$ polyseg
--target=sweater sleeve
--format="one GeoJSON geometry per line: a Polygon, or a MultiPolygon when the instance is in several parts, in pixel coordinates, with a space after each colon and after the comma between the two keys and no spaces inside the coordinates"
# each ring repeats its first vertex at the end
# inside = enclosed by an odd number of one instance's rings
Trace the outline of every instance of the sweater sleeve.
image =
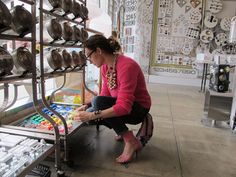
{"type": "Polygon", "coordinates": [[[135,99],[135,98],[134,94],[136,89],[137,83],[138,73],[138,69],[136,64],[128,64],[121,68],[119,76],[120,85],[120,89],[118,94],[116,103],[113,107],[114,110],[117,116],[120,116],[129,114],[131,111],[133,103],[135,99]]]}
{"type": "Polygon", "coordinates": [[[105,66],[103,66],[101,70],[102,78],[102,84],[101,93],[98,95],[103,96],[111,96],[109,90],[107,86],[107,79],[105,75],[106,70],[105,72],[105,66]]]}

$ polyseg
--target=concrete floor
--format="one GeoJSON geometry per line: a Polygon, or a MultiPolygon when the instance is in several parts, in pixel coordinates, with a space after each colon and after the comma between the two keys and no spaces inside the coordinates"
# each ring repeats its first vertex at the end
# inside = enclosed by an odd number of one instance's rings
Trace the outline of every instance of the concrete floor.
{"type": "MultiPolygon", "coordinates": [[[[101,125],[99,133],[94,126],[83,127],[70,141],[72,147],[72,156],[76,165],[72,168],[66,168],[68,176],[75,177],[236,177],[236,135],[231,133],[230,129],[216,128],[207,127],[201,124],[201,119],[203,116],[203,110],[204,94],[198,92],[199,88],[192,87],[156,84],[158,85],[149,85],[149,90],[152,97],[152,104],[151,113],[153,117],[155,125],[154,130],[154,135],[146,147],[142,150],[137,159],[127,165],[120,165],[115,162],[115,158],[122,152],[123,146],[123,142],[115,142],[114,137],[115,133],[111,130],[101,125]]],[[[132,126],[131,129],[137,132],[138,126],[132,126]]]]}

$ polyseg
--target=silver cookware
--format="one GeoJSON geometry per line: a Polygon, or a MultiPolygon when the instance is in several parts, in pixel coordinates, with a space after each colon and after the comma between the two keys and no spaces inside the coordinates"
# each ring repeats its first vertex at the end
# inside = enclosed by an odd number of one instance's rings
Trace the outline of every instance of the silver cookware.
{"type": "Polygon", "coordinates": [[[57,19],[51,19],[47,25],[47,30],[50,36],[55,40],[61,39],[62,35],[62,28],[60,24],[57,19]]]}
{"type": "Polygon", "coordinates": [[[33,25],[33,23],[32,14],[23,7],[23,4],[22,6],[18,5],[19,6],[15,6],[12,10],[11,8],[12,22],[12,29],[17,33],[20,35],[23,35],[29,32],[31,32],[33,25]]]}
{"type": "Polygon", "coordinates": [[[87,61],[85,54],[81,51],[79,52],[80,58],[80,64],[79,65],[81,66],[86,65],[86,59],[87,61]]]}
{"type": "Polygon", "coordinates": [[[26,48],[24,47],[20,47],[18,48],[12,52],[12,55],[14,63],[14,67],[13,72],[17,74],[21,73],[30,72],[33,70],[33,57],[32,53],[26,48]]]}
{"type": "Polygon", "coordinates": [[[48,1],[51,5],[53,8],[60,8],[61,6],[61,1],[64,1],[62,0],[48,0],[48,1]]]}
{"type": "Polygon", "coordinates": [[[87,7],[82,4],[81,4],[82,18],[83,20],[87,20],[88,19],[88,15],[89,11],[88,11],[87,7]]]}
{"type": "Polygon", "coordinates": [[[63,29],[62,36],[65,41],[71,41],[73,36],[73,30],[69,23],[68,22],[64,22],[62,26],[63,26],[63,29]]]}
{"type": "Polygon", "coordinates": [[[64,12],[66,13],[71,12],[72,6],[72,0],[62,0],[61,2],[61,6],[64,12]]]}
{"type": "Polygon", "coordinates": [[[73,66],[76,67],[80,65],[80,59],[81,61],[80,56],[76,51],[72,51],[72,56],[73,66]]]}
{"type": "Polygon", "coordinates": [[[58,51],[57,49],[53,49],[50,53],[48,57],[47,58],[48,63],[50,67],[54,70],[56,70],[61,69],[62,65],[62,60],[63,60],[61,55],[58,51]]]}
{"type": "Polygon", "coordinates": [[[63,62],[62,66],[67,69],[68,68],[72,66],[73,65],[72,62],[72,57],[70,53],[68,52],[66,52],[68,51],[64,49],[62,52],[63,61],[62,64],[63,62]]]}
{"type": "Polygon", "coordinates": [[[83,42],[83,39],[81,30],[77,27],[76,26],[75,24],[73,27],[73,35],[72,40],[76,42],[79,42],[77,41],[83,42]]]}
{"type": "Polygon", "coordinates": [[[0,2],[0,30],[10,26],[10,25],[12,21],[12,17],[10,12],[6,5],[1,1],[0,2]]]}
{"type": "Polygon", "coordinates": [[[88,38],[88,33],[83,27],[81,30],[82,36],[82,40],[83,42],[87,40],[88,38]]]}
{"type": "Polygon", "coordinates": [[[76,18],[81,17],[82,19],[83,16],[81,8],[81,5],[77,2],[75,1],[77,0],[73,0],[73,5],[71,10],[73,14],[75,17],[76,18]]]}
{"type": "Polygon", "coordinates": [[[12,74],[11,71],[12,70],[14,65],[12,56],[10,54],[6,49],[0,46],[0,76],[8,75],[12,74]]]}

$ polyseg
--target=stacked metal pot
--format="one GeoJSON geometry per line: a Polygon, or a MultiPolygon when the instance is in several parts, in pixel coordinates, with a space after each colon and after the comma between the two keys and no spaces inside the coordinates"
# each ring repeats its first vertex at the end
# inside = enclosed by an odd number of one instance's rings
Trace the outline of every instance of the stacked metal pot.
{"type": "MultiPolygon", "coordinates": [[[[26,34],[30,33],[33,28],[33,21],[32,14],[22,5],[18,5],[9,10],[7,6],[0,0],[0,33],[7,31],[5,30],[11,29],[21,37],[25,36],[26,34]]],[[[20,47],[16,49],[11,53],[10,53],[4,48],[0,46],[0,77],[1,77],[13,74],[23,74],[32,71],[33,57],[31,53],[28,49],[24,47],[20,47]]],[[[51,38],[55,41],[59,40],[63,40],[66,42],[72,41],[73,45],[79,42],[82,43],[88,38],[88,33],[83,27],[79,27],[76,25],[72,26],[69,22],[64,21],[60,21],[56,17],[48,21],[47,27],[47,31],[51,38]]],[[[58,48],[54,48],[48,55],[47,60],[50,67],[54,70],[72,68],[81,67],[86,64],[86,58],[83,52],[72,51],[72,52],[58,48]]],[[[53,9],[51,12],[57,11],[58,10],[63,11],[66,16],[72,20],[80,18],[82,22],[88,19],[88,8],[76,0],[47,0],[51,5],[53,9]]]]}
{"type": "Polygon", "coordinates": [[[65,41],[73,41],[74,43],[83,42],[88,39],[88,32],[83,28],[80,29],[79,27],[75,25],[72,27],[69,22],[63,22],[61,25],[58,20],[54,18],[49,21],[47,25],[47,31],[50,36],[54,41],[57,40],[61,40],[63,39],[65,41]]]}
{"type": "Polygon", "coordinates": [[[32,15],[29,11],[25,9],[23,5],[18,5],[14,7],[10,10],[7,7],[1,0],[0,3],[0,32],[2,32],[6,30],[11,29],[17,33],[18,35],[23,36],[31,32],[31,30],[33,26],[33,20],[32,15]]]}
{"type": "MultiPolygon", "coordinates": [[[[25,47],[20,47],[15,50],[10,54],[5,48],[1,47],[0,48],[0,77],[1,77],[13,74],[21,75],[23,74],[32,72],[33,68],[33,57],[30,51],[25,47]]],[[[49,65],[52,69],[53,71],[71,68],[75,68],[84,66],[86,63],[86,58],[83,52],[82,51],[78,52],[74,50],[72,52],[68,52],[68,51],[64,49],[61,51],[62,50],[58,48],[56,49],[51,50],[47,57],[47,61],[49,65]]]]}
{"type": "Polygon", "coordinates": [[[26,73],[31,72],[33,68],[32,63],[33,65],[33,57],[31,53],[28,49],[24,47],[20,47],[15,50],[10,54],[5,48],[1,47],[0,48],[0,76],[2,76],[11,75],[13,71],[14,74],[21,74],[19,75],[26,73]]]}
{"type": "Polygon", "coordinates": [[[47,57],[47,60],[49,65],[54,71],[64,69],[80,67],[84,66],[86,63],[86,58],[81,50],[81,52],[76,52],[74,49],[71,53],[64,49],[62,51],[58,48],[51,50],[51,51],[47,57]]]}
{"type": "MultiPolygon", "coordinates": [[[[67,42],[68,41],[72,41],[76,43],[79,42],[84,42],[88,37],[88,33],[85,29],[74,26],[73,27],[67,22],[61,22],[61,25],[58,19],[52,19],[48,22],[47,26],[47,30],[49,35],[50,35],[53,40],[59,40],[63,39],[67,42]]],[[[74,18],[73,16],[72,20],[78,18],[82,19],[81,23],[82,22],[88,19],[88,12],[89,14],[87,7],[82,4],[81,4],[75,0],[48,0],[52,7],[52,11],[61,10],[64,12],[64,15],[68,15],[73,14],[74,18]]]]}
{"type": "Polygon", "coordinates": [[[11,70],[13,69],[13,59],[9,52],[4,48],[0,46],[0,76],[9,75],[11,74],[11,70]]]}
{"type": "Polygon", "coordinates": [[[83,22],[84,21],[88,19],[88,11],[87,7],[82,4],[79,3],[75,0],[48,0],[51,5],[53,9],[52,11],[54,11],[58,9],[61,10],[63,10],[65,14],[63,15],[73,14],[74,16],[74,18],[72,19],[81,18],[83,22]]]}
{"type": "MultiPolygon", "coordinates": [[[[72,41],[74,45],[75,44],[79,42],[82,43],[87,40],[88,36],[88,32],[83,28],[80,27],[76,25],[72,26],[69,22],[61,21],[60,23],[59,19],[53,18],[47,23],[47,31],[50,36],[53,40],[54,41],[60,40],[64,40],[66,42],[72,41]]],[[[79,52],[75,51],[69,52],[65,49],[63,50],[59,48],[55,49],[52,49],[47,58],[49,65],[54,71],[60,69],[64,69],[80,67],[85,65],[86,63],[86,58],[83,54],[83,52],[79,52]]],[[[82,20],[83,21],[87,19],[88,19],[88,10],[86,7],[79,3],[75,0],[64,0],[66,1],[58,0],[49,0],[49,2],[53,8],[53,10],[51,11],[63,10],[65,15],[73,14],[73,20],[77,18],[81,18],[82,20]]]]}

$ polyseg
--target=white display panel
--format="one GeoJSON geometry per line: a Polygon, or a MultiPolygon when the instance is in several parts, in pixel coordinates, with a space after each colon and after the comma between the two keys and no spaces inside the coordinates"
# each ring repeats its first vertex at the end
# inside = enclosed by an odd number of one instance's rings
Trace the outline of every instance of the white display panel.
{"type": "Polygon", "coordinates": [[[194,49],[196,48],[200,34],[200,23],[202,19],[201,9],[202,7],[202,1],[198,0],[184,1],[186,0],[160,0],[158,4],[158,11],[155,35],[156,33],[156,39],[155,53],[152,59],[151,68],[150,73],[155,75],[170,76],[179,76],[187,78],[196,78],[197,74],[194,62],[195,60],[195,53],[194,49]]]}

